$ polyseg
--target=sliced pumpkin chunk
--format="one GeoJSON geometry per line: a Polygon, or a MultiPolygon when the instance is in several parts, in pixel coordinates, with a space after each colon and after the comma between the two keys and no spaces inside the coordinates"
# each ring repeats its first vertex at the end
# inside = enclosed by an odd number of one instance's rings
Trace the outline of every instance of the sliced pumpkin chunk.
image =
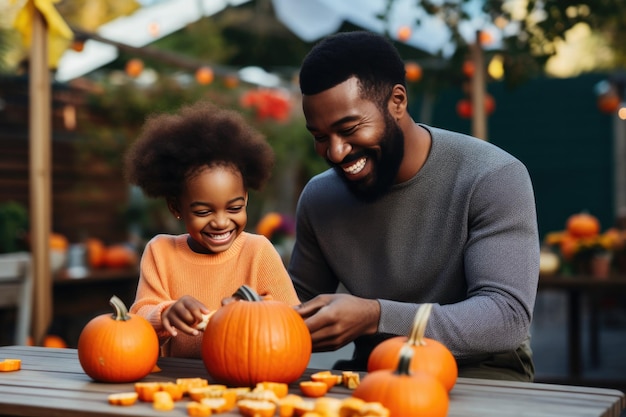
{"type": "Polygon", "coordinates": [[[173,401],[180,401],[183,397],[183,387],[173,382],[161,382],[159,385],[159,390],[168,392],[172,398],[173,401]]]}
{"type": "Polygon", "coordinates": [[[279,399],[285,397],[288,393],[288,384],[284,383],[274,382],[260,382],[256,384],[255,390],[269,390],[274,392],[279,399]]]}
{"type": "Polygon", "coordinates": [[[188,416],[193,417],[208,417],[212,415],[212,411],[209,406],[200,402],[192,401],[187,404],[186,408],[188,416]]]}
{"type": "Polygon", "coordinates": [[[192,388],[204,387],[208,386],[208,380],[204,378],[196,377],[191,377],[189,378],[177,378],[176,383],[181,386],[184,394],[188,394],[189,390],[192,388]]]}
{"type": "Polygon", "coordinates": [[[321,397],[315,400],[314,407],[314,411],[324,416],[338,416],[341,406],[341,400],[336,398],[328,397],[321,397]]]}
{"type": "Polygon", "coordinates": [[[323,382],[327,384],[329,389],[333,387],[339,383],[342,379],[341,375],[332,374],[330,371],[321,371],[311,375],[311,380],[318,382],[323,382]]]}
{"type": "Polygon", "coordinates": [[[237,405],[241,414],[247,417],[273,417],[277,408],[276,404],[270,401],[260,400],[248,400],[244,399],[237,402],[237,405]]]}
{"type": "Polygon", "coordinates": [[[6,372],[17,371],[21,369],[21,359],[6,359],[2,361],[0,361],[0,371],[2,372],[6,372]]]}
{"type": "Polygon", "coordinates": [[[365,404],[364,400],[354,397],[346,397],[342,402],[339,412],[339,417],[357,417],[361,415],[361,410],[365,404]]]}
{"type": "Polygon", "coordinates": [[[294,404],[293,415],[297,417],[302,416],[305,414],[309,412],[313,412],[314,408],[314,402],[310,400],[306,400],[302,399],[303,400],[296,404],[294,404]]]}
{"type": "Polygon", "coordinates": [[[160,411],[169,411],[174,409],[174,402],[170,394],[166,391],[159,391],[154,393],[153,402],[153,409],[160,411]]]}
{"type": "Polygon", "coordinates": [[[343,371],[342,374],[342,381],[344,386],[350,389],[354,389],[359,386],[360,382],[360,377],[359,373],[351,371],[343,371]]]}
{"type": "Polygon", "coordinates": [[[109,404],[113,405],[122,406],[130,406],[135,404],[138,398],[138,394],[135,392],[125,392],[121,393],[116,393],[108,395],[108,400],[109,404]]]}
{"type": "Polygon", "coordinates": [[[279,417],[293,417],[295,414],[295,407],[303,401],[303,399],[301,396],[294,394],[288,394],[288,395],[278,400],[278,405],[279,417]]]}
{"type": "Polygon", "coordinates": [[[137,392],[139,400],[145,402],[153,402],[155,393],[160,391],[160,382],[136,382],[134,385],[135,392],[137,392]]]}
{"type": "Polygon", "coordinates": [[[203,398],[200,402],[205,405],[209,407],[213,413],[223,413],[232,409],[232,408],[225,398],[203,398]]]}
{"type": "Polygon", "coordinates": [[[388,409],[378,402],[366,402],[361,409],[361,415],[365,416],[376,417],[389,417],[390,413],[389,409],[388,409]]]}
{"type": "Polygon", "coordinates": [[[299,385],[301,391],[304,396],[316,398],[324,396],[328,390],[328,386],[325,382],[307,381],[302,381],[299,385]]]}

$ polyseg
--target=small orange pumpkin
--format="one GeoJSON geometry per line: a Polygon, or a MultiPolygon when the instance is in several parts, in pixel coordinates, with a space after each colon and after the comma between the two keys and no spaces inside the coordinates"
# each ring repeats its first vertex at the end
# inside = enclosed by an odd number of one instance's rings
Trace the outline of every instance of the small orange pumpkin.
{"type": "Polygon", "coordinates": [[[118,297],[114,296],[109,300],[115,310],[115,314],[102,314],[89,321],[83,329],[79,337],[77,350],[80,364],[86,374],[96,381],[117,383],[134,382],[148,375],[156,365],[159,354],[159,342],[155,331],[151,325],[145,318],[129,313],[123,302],[118,297]]]}
{"type": "Polygon", "coordinates": [[[133,249],[123,244],[114,244],[105,248],[102,258],[102,265],[109,268],[122,268],[132,266],[137,263],[137,255],[133,249]]]}
{"type": "Polygon", "coordinates": [[[248,287],[243,285],[234,295],[242,299],[225,305],[215,312],[209,321],[204,332],[202,344],[202,358],[207,371],[217,382],[234,386],[254,386],[258,383],[265,381],[284,383],[294,382],[304,373],[311,357],[312,343],[309,331],[301,316],[290,306],[286,303],[274,300],[265,300],[248,287]]]}
{"type": "Polygon", "coordinates": [[[50,234],[49,239],[49,245],[50,249],[65,251],[68,249],[69,244],[68,240],[66,236],[62,234],[54,232],[50,234]]]}
{"type": "Polygon", "coordinates": [[[597,236],[600,231],[600,222],[596,217],[586,212],[582,212],[571,215],[566,222],[566,231],[572,236],[578,238],[588,238],[597,236]]]}
{"type": "Polygon", "coordinates": [[[378,402],[388,409],[391,417],[410,416],[444,417],[448,414],[449,402],[448,392],[438,379],[429,373],[422,371],[411,372],[409,368],[414,361],[412,361],[415,351],[412,346],[406,344],[401,349],[396,370],[382,369],[367,374],[352,394],[353,397],[369,402],[378,402]]]}
{"type": "Polygon", "coordinates": [[[455,386],[458,375],[458,368],[455,358],[447,347],[438,341],[423,336],[432,308],[432,304],[426,303],[421,305],[416,314],[411,332],[409,337],[399,336],[385,340],[373,349],[368,360],[368,372],[384,369],[392,370],[397,367],[399,351],[407,344],[412,348],[415,354],[410,366],[412,372],[422,371],[431,374],[439,380],[448,392],[455,386]]]}
{"type": "Polygon", "coordinates": [[[104,263],[104,259],[105,255],[106,247],[102,240],[95,238],[88,238],[85,240],[85,244],[87,251],[87,257],[88,265],[92,268],[100,268],[104,263]]]}

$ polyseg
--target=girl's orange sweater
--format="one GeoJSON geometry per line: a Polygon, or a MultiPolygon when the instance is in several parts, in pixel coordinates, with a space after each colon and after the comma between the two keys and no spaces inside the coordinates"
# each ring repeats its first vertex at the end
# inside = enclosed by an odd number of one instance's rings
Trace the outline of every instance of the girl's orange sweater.
{"type": "Polygon", "coordinates": [[[263,236],[242,232],[227,251],[215,254],[201,254],[193,252],[187,244],[188,234],[176,235],[157,235],[148,242],[142,256],[139,282],[135,301],[129,311],[144,317],[154,326],[162,346],[162,354],[167,356],[200,358],[202,335],[202,331],[197,337],[180,333],[172,338],[162,325],[161,313],[183,295],[193,296],[211,310],[219,308],[223,299],[232,295],[241,285],[246,284],[262,295],[270,295],[273,299],[283,301],[291,305],[300,304],[294,288],[280,256],[269,240],[263,236]]]}

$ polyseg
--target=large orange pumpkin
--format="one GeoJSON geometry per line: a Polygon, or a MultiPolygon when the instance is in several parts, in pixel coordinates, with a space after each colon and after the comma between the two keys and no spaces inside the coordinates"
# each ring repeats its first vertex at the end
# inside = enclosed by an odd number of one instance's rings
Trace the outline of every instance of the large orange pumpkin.
{"type": "Polygon", "coordinates": [[[410,371],[409,368],[415,351],[411,345],[404,345],[396,358],[398,363],[395,370],[381,369],[367,374],[352,394],[353,397],[359,398],[367,402],[379,402],[389,410],[391,417],[417,416],[424,417],[444,417],[448,414],[449,398],[447,391],[438,379],[429,373],[422,371],[410,371]]]}
{"type": "Polygon", "coordinates": [[[209,320],[204,332],[202,344],[202,358],[207,371],[217,382],[233,386],[255,386],[258,382],[269,381],[287,383],[295,382],[305,371],[311,357],[312,345],[310,333],[301,316],[290,306],[286,303],[274,300],[263,300],[247,286],[243,286],[234,294],[242,299],[229,303],[218,309],[209,320]]]}
{"type": "Polygon", "coordinates": [[[145,318],[128,313],[126,306],[118,297],[114,296],[109,301],[115,309],[115,314],[103,314],[96,317],[87,323],[80,334],[77,348],[79,361],[86,374],[96,381],[117,383],[132,382],[139,380],[149,374],[155,366],[159,355],[159,342],[155,331],[151,325],[145,318]]]}
{"type": "Polygon", "coordinates": [[[598,219],[594,216],[586,212],[582,212],[571,215],[566,222],[566,231],[572,236],[578,238],[588,238],[597,236],[600,231],[600,224],[598,219]]]}
{"type": "Polygon", "coordinates": [[[423,371],[430,374],[437,378],[449,392],[456,383],[458,375],[458,368],[455,358],[447,347],[438,341],[423,336],[432,308],[432,304],[427,303],[421,305],[416,314],[411,332],[409,337],[399,336],[388,339],[381,343],[373,349],[368,360],[368,372],[384,369],[392,370],[397,368],[399,354],[402,348],[407,344],[416,352],[410,365],[411,372],[423,371]]]}

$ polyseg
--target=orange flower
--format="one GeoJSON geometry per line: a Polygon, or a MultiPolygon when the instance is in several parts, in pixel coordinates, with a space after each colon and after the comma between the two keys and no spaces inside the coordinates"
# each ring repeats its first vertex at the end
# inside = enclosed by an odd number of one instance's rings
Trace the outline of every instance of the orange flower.
{"type": "Polygon", "coordinates": [[[273,119],[277,121],[285,121],[289,118],[291,107],[291,102],[289,96],[277,90],[268,89],[248,90],[241,98],[241,105],[246,108],[251,108],[255,109],[257,118],[261,120],[269,119],[273,119]]]}
{"type": "Polygon", "coordinates": [[[282,216],[278,213],[270,212],[261,219],[257,225],[256,230],[257,233],[262,235],[269,239],[271,239],[274,233],[280,226],[282,222],[282,216]]]}

